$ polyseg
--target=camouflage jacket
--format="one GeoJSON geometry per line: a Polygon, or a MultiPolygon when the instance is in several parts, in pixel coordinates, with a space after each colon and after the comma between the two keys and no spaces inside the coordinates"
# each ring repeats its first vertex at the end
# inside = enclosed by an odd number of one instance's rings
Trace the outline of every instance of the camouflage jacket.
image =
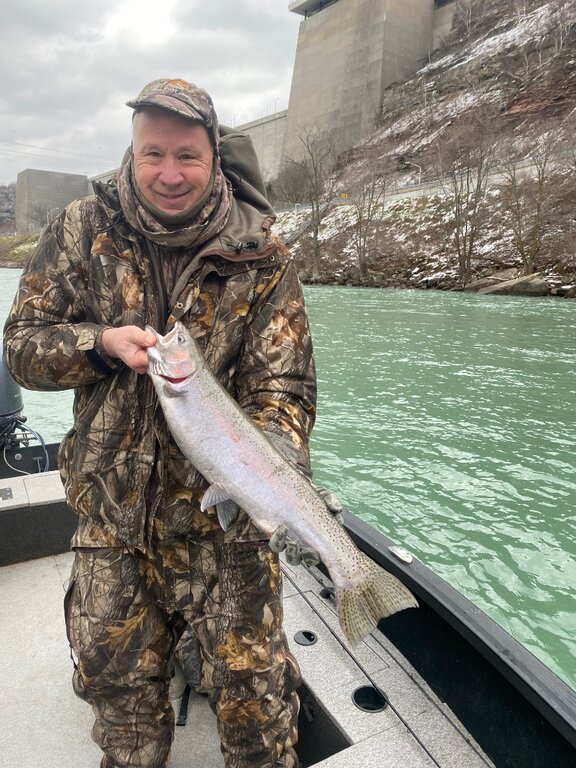
{"type": "Polygon", "coordinates": [[[165,334],[177,319],[184,323],[198,340],[216,376],[263,430],[276,434],[304,469],[309,469],[308,440],[315,416],[316,384],[311,340],[301,289],[293,264],[282,245],[262,230],[262,216],[245,203],[235,200],[228,225],[213,241],[204,245],[185,268],[169,298],[163,289],[160,250],[130,228],[119,213],[113,188],[101,188],[97,195],[73,202],[42,234],[38,247],[26,266],[4,333],[4,357],[15,380],[24,387],[40,390],[75,389],[73,427],[63,440],[59,454],[59,466],[69,504],[80,516],[73,546],[109,546],[120,541],[132,547],[144,547],[154,534],[167,542],[180,538],[207,537],[214,540],[260,537],[244,512],[224,535],[211,509],[202,514],[199,503],[207,484],[178,451],[167,429],[149,376],[137,374],[119,361],[105,358],[98,341],[105,326],[151,325],[165,334]]]}

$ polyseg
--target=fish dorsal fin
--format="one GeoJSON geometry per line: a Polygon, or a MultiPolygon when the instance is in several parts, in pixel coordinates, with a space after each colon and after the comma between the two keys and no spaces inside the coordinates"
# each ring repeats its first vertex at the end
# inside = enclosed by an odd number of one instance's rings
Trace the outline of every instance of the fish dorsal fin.
{"type": "Polygon", "coordinates": [[[239,506],[230,497],[229,493],[220,486],[213,484],[206,491],[201,502],[201,510],[203,511],[215,505],[219,522],[225,532],[238,515],[239,506]]]}

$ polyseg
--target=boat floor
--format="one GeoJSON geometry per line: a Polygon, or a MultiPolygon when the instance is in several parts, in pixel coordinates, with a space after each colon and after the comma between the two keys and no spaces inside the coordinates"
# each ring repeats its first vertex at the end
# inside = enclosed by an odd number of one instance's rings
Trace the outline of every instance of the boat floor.
{"type": "MultiPolygon", "coordinates": [[[[493,765],[451,714],[382,633],[376,633],[358,646],[355,656],[392,705],[379,712],[364,712],[355,705],[351,696],[357,688],[371,683],[299,592],[303,592],[336,634],[340,634],[332,601],[320,598],[318,582],[308,570],[283,566],[297,586],[285,580],[285,628],[316,706],[329,713],[350,746],[315,763],[320,768],[435,768],[485,768],[493,765]],[[291,640],[299,629],[315,633],[318,642],[304,647],[291,640]]],[[[62,601],[72,562],[72,553],[67,553],[0,567],[0,730],[2,734],[2,765],[24,768],[58,768],[99,766],[100,749],[91,741],[92,709],[74,696],[70,683],[72,668],[64,627],[62,601]]],[[[212,768],[223,766],[214,716],[204,698],[191,693],[187,726],[177,728],[168,768],[189,768],[192,764],[212,768]]],[[[178,699],[172,701],[177,711],[178,699]]]]}

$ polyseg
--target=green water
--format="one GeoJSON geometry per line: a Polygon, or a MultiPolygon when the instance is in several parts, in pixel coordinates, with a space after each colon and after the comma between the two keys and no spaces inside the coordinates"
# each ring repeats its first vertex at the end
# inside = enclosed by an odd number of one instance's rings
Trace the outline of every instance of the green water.
{"type": "Polygon", "coordinates": [[[307,302],[314,333],[320,388],[319,417],[312,444],[316,480],[337,491],[352,511],[405,546],[467,596],[576,688],[576,614],[572,589],[576,581],[576,476],[574,404],[576,400],[576,304],[568,302],[425,292],[316,287],[307,289],[307,302]]]}
{"type": "MultiPolygon", "coordinates": [[[[571,588],[576,582],[576,459],[574,455],[576,383],[576,302],[371,289],[307,287],[306,297],[315,343],[320,390],[319,409],[312,447],[316,482],[335,490],[349,509],[411,550],[417,557],[458,588],[568,682],[576,688],[576,613],[571,588]]],[[[71,394],[23,393],[29,423],[48,440],[60,439],[70,425],[71,394]]],[[[1,269],[0,311],[4,318],[17,284],[18,271],[1,269]]]]}

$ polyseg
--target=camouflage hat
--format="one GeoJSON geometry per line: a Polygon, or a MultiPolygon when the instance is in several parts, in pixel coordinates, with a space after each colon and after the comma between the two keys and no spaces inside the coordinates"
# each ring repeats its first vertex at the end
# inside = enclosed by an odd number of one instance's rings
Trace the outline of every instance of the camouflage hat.
{"type": "Polygon", "coordinates": [[[205,90],[196,85],[180,79],[156,79],[146,85],[136,98],[127,102],[127,106],[136,109],[147,106],[157,106],[177,113],[184,117],[203,123],[208,131],[214,146],[218,145],[219,131],[218,120],[211,97],[205,90]]]}

